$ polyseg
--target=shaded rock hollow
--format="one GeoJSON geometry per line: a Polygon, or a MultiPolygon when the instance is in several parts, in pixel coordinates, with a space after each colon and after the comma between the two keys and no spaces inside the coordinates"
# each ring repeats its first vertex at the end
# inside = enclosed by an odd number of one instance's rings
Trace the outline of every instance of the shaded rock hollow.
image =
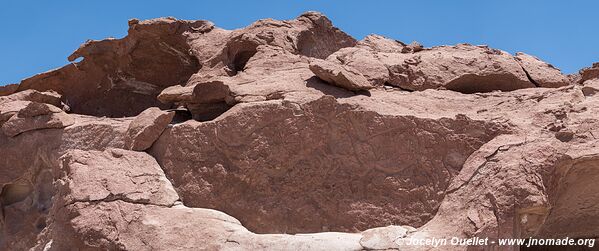
{"type": "MultiPolygon", "coordinates": [[[[332,25],[328,17],[309,11],[292,20],[261,20],[238,30],[224,30],[207,21],[188,21],[166,18],[143,21],[131,20],[127,37],[86,42],[69,57],[71,64],[0,89],[0,172],[2,220],[1,250],[67,250],[320,250],[425,249],[404,244],[410,238],[488,237],[493,238],[562,237],[597,238],[597,222],[587,219],[599,216],[593,181],[599,167],[598,137],[599,131],[596,65],[582,70],[578,76],[565,76],[554,67],[533,56],[509,53],[488,47],[465,44],[427,48],[373,35],[358,41],[332,25]]],[[[447,246],[439,250],[467,250],[466,246],[447,246]]]]}

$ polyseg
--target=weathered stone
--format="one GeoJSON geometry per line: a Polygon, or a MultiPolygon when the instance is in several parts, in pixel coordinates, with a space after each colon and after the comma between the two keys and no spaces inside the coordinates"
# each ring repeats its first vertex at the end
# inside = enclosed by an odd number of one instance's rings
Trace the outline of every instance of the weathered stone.
{"type": "Polygon", "coordinates": [[[0,96],[0,104],[13,101],[28,101],[40,103],[44,103],[52,105],[58,107],[63,107],[61,100],[61,95],[53,91],[40,92],[35,90],[25,90],[20,92],[19,92],[5,96],[0,96]]]}
{"type": "Polygon", "coordinates": [[[187,101],[189,102],[192,101],[192,97],[194,86],[173,86],[165,88],[157,97],[162,103],[171,103],[187,101]]]}
{"type": "Polygon", "coordinates": [[[30,89],[42,91],[53,90],[62,95],[67,101],[73,112],[83,114],[117,117],[136,115],[147,108],[153,106],[168,108],[155,98],[161,90],[169,86],[183,84],[200,66],[196,58],[189,54],[190,46],[186,43],[188,34],[195,33],[202,33],[210,31],[214,26],[208,21],[191,21],[177,20],[173,18],[161,18],[145,21],[133,21],[129,23],[129,31],[127,36],[121,39],[107,39],[99,41],[87,41],[69,57],[70,62],[83,57],[81,62],[71,63],[59,69],[40,74],[21,81],[18,91],[30,89]]]}
{"type": "Polygon", "coordinates": [[[424,49],[423,45],[415,41],[413,41],[413,42],[403,47],[401,52],[404,53],[413,53],[418,52],[424,50],[424,49]]]}
{"type": "Polygon", "coordinates": [[[599,92],[599,78],[595,79],[593,79],[585,81],[583,84],[582,91],[585,96],[592,96],[599,92]]]}
{"type": "MultiPolygon", "coordinates": [[[[470,119],[462,115],[436,119],[416,118],[406,114],[384,115],[374,112],[385,106],[380,103],[371,111],[354,110],[351,105],[340,104],[331,95],[300,105],[276,100],[235,106],[216,120],[206,123],[190,121],[167,129],[150,150],[177,187],[187,206],[219,209],[243,220],[246,227],[260,233],[335,231],[359,231],[378,226],[396,224],[420,226],[432,217],[443,195],[442,191],[465,160],[479,146],[504,130],[501,124],[470,119]],[[235,198],[235,203],[220,198],[218,194],[227,194],[235,198]],[[429,173],[430,177],[417,178],[412,175],[419,172],[429,173]],[[397,144],[393,142],[420,142],[416,144],[397,144]],[[420,187],[412,190],[401,190],[405,187],[420,187]],[[274,136],[280,132],[285,132],[283,136],[274,136]],[[302,194],[298,198],[290,194],[302,194]]],[[[400,99],[397,104],[387,106],[402,107],[400,99]]],[[[371,96],[379,96],[378,91],[371,96]]]]}
{"type": "Polygon", "coordinates": [[[515,57],[522,66],[526,73],[535,84],[540,87],[548,87],[552,88],[564,86],[568,85],[569,79],[561,73],[561,71],[550,64],[546,63],[535,57],[519,52],[515,57]]]}
{"type": "Polygon", "coordinates": [[[475,46],[464,44],[454,46],[441,46],[422,51],[406,54],[384,54],[379,56],[384,64],[388,66],[390,74],[389,84],[410,90],[421,90],[433,88],[443,88],[464,93],[487,92],[496,90],[507,91],[525,88],[536,87],[528,79],[522,68],[512,56],[505,52],[483,46],[475,46]]]}
{"type": "Polygon", "coordinates": [[[368,90],[374,87],[368,81],[363,75],[347,66],[337,65],[333,63],[327,61],[321,60],[315,60],[310,63],[310,70],[318,77],[324,81],[333,85],[352,91],[368,90]]]}
{"type": "MultiPolygon", "coordinates": [[[[330,19],[311,11],[288,21],[264,19],[237,30],[224,30],[207,21],[183,21],[168,17],[146,21],[130,20],[128,37],[87,42],[68,59],[85,58],[80,62],[24,80],[18,85],[0,89],[0,205],[0,250],[422,250],[430,248],[406,244],[410,240],[432,238],[585,238],[599,236],[599,192],[593,182],[599,177],[597,77],[595,66],[567,76],[533,57],[522,54],[515,55],[483,46],[462,45],[425,48],[417,43],[408,44],[373,34],[358,42],[332,25],[330,19]]],[[[492,246],[441,246],[439,250],[506,249],[492,246]]]]}
{"type": "Polygon", "coordinates": [[[60,113],[63,111],[62,110],[54,106],[42,103],[32,102],[30,102],[26,107],[18,112],[17,115],[18,116],[22,118],[30,118],[42,115],[45,115],[55,113],[60,113]]]}
{"type": "Polygon", "coordinates": [[[62,157],[61,171],[66,174],[64,187],[63,196],[66,203],[108,201],[118,200],[133,203],[148,204],[164,206],[171,206],[179,199],[177,194],[154,159],[145,153],[136,152],[113,148],[109,148],[103,152],[74,150],[69,152],[62,157]]]}
{"type": "Polygon", "coordinates": [[[578,79],[581,84],[588,80],[595,79],[599,78],[599,62],[595,63],[592,63],[594,64],[590,67],[585,68],[581,69],[579,73],[580,77],[578,79]]]}
{"type": "Polygon", "coordinates": [[[14,115],[29,105],[31,103],[28,101],[9,101],[11,102],[0,103],[0,127],[14,115]]]}
{"type": "Polygon", "coordinates": [[[69,115],[65,113],[60,109],[54,106],[47,104],[32,102],[30,102],[21,110],[2,125],[1,129],[5,135],[13,137],[21,133],[33,130],[55,128],[63,128],[68,126],[74,124],[73,118],[69,115]]]}
{"type": "MultiPolygon", "coordinates": [[[[410,90],[417,91],[440,88],[452,90],[464,93],[487,92],[499,90],[504,91],[536,87],[528,78],[522,66],[508,53],[485,46],[474,46],[466,44],[462,44],[455,46],[440,46],[426,49],[417,42],[407,45],[401,42],[388,39],[381,36],[371,35],[360,41],[356,47],[342,49],[330,56],[327,60],[340,63],[346,66],[352,66],[359,73],[367,77],[372,84],[377,85],[387,84],[410,90]]],[[[527,65],[539,80],[547,87],[556,87],[561,86],[568,81],[559,71],[540,62],[527,60],[527,65]],[[548,72],[543,75],[543,70],[548,72]],[[540,78],[544,75],[546,79],[540,78]]]]}
{"type": "Polygon", "coordinates": [[[12,94],[17,91],[18,87],[18,84],[7,84],[9,85],[0,86],[0,96],[6,96],[12,94]]]}
{"type": "Polygon", "coordinates": [[[401,41],[389,39],[379,35],[367,35],[363,40],[359,41],[358,46],[359,47],[367,48],[374,51],[378,52],[387,53],[401,53],[406,45],[401,41]]]}
{"type": "Polygon", "coordinates": [[[138,151],[142,151],[148,149],[160,135],[162,132],[172,120],[175,114],[174,112],[168,112],[152,107],[154,108],[149,108],[141,113],[130,123],[125,140],[125,148],[138,151]]]}
{"type": "Polygon", "coordinates": [[[329,56],[326,60],[350,67],[350,69],[354,69],[368,79],[371,85],[376,86],[383,86],[389,79],[389,71],[385,65],[380,61],[372,51],[363,48],[355,47],[348,48],[343,48],[329,56]]]}

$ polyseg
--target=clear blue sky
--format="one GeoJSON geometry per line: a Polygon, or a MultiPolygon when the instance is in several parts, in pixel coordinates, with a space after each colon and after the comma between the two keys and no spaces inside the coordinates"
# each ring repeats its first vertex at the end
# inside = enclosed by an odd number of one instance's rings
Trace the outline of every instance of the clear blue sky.
{"type": "Polygon", "coordinates": [[[62,66],[67,63],[66,57],[87,39],[102,39],[108,37],[121,37],[126,35],[127,20],[131,18],[147,19],[164,16],[172,16],[182,19],[205,19],[213,21],[217,26],[230,29],[243,27],[260,18],[290,19],[307,10],[315,10],[324,13],[340,28],[358,39],[372,33],[379,34],[406,42],[418,41],[427,46],[466,42],[474,44],[486,44],[512,53],[523,51],[537,56],[570,74],[599,60],[599,1],[543,1],[539,0],[455,1],[442,0],[434,1],[281,1],[235,1],[119,0],[89,1],[7,0],[0,2],[0,34],[0,84],[16,83],[28,76],[62,66]]]}

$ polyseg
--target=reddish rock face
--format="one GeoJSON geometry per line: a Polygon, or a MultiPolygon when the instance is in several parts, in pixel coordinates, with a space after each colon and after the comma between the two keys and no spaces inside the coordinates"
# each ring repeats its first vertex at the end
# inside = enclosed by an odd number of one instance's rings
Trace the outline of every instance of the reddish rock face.
{"type": "Polygon", "coordinates": [[[559,87],[568,85],[569,79],[561,73],[560,70],[556,68],[550,64],[546,63],[535,57],[520,52],[516,54],[516,58],[523,68],[532,83],[533,82],[536,86],[543,87],[559,87]]]}
{"type": "MultiPolygon", "coordinates": [[[[550,65],[524,53],[514,56],[499,50],[466,44],[426,48],[416,42],[409,44],[372,34],[359,42],[333,26],[329,18],[310,11],[292,20],[260,20],[239,30],[224,30],[207,21],[185,21],[168,18],[129,22],[129,34],[125,38],[86,42],[68,58],[72,63],[60,69],[33,76],[16,85],[0,88],[0,168],[1,250],[425,250],[405,243],[412,238],[562,238],[598,238],[598,191],[592,183],[599,172],[599,119],[599,77],[596,66],[582,70],[579,75],[565,76],[550,65]]],[[[446,246],[438,250],[472,250],[478,247],[446,246]]]]}
{"type": "Polygon", "coordinates": [[[57,107],[61,107],[66,110],[68,110],[64,105],[61,100],[62,99],[61,95],[53,91],[45,92],[41,92],[34,90],[27,90],[5,96],[0,96],[0,103],[4,103],[12,101],[27,101],[50,104],[57,107]]]}
{"type": "Polygon", "coordinates": [[[74,113],[111,117],[132,116],[137,114],[149,107],[156,106],[164,108],[155,98],[165,87],[184,84],[187,79],[201,67],[196,58],[189,54],[190,47],[186,42],[186,34],[207,32],[213,28],[212,23],[205,21],[183,21],[170,18],[165,18],[140,22],[135,20],[129,21],[129,35],[122,39],[108,39],[100,41],[89,41],[84,44],[69,57],[70,62],[82,58],[81,62],[74,62],[59,69],[37,75],[22,81],[17,91],[31,89],[43,91],[53,90],[63,95],[65,102],[72,107],[74,113]]]}
{"type": "Polygon", "coordinates": [[[333,85],[353,91],[356,91],[372,89],[373,87],[364,76],[355,70],[349,67],[345,66],[337,65],[323,60],[319,61],[315,59],[310,65],[310,69],[317,77],[326,82],[333,85]]]}
{"type": "Polygon", "coordinates": [[[481,145],[498,134],[507,131],[501,124],[474,120],[462,115],[453,118],[429,119],[406,116],[387,116],[368,111],[354,110],[351,106],[338,104],[332,97],[326,97],[295,107],[289,103],[274,102],[236,109],[229,112],[241,114],[209,123],[185,123],[168,129],[155,145],[151,153],[156,157],[176,185],[186,205],[219,209],[239,219],[251,230],[262,233],[336,231],[356,231],[393,224],[420,226],[432,218],[453,175],[457,174],[466,158],[481,145]]]}
{"type": "Polygon", "coordinates": [[[29,102],[13,116],[5,122],[2,125],[1,129],[4,134],[8,136],[13,137],[19,134],[27,131],[51,128],[62,128],[73,124],[74,120],[60,109],[54,106],[46,104],[33,102],[29,102]]]}
{"type": "Polygon", "coordinates": [[[368,36],[355,47],[342,49],[327,58],[326,60],[354,68],[361,74],[367,77],[373,85],[381,85],[386,84],[399,87],[408,90],[441,89],[447,89],[465,93],[488,92],[496,90],[509,91],[518,89],[534,87],[534,81],[529,78],[524,66],[538,79],[542,87],[557,87],[565,85],[566,78],[557,70],[535,58],[522,56],[514,57],[505,52],[483,46],[474,46],[466,44],[462,44],[455,46],[442,46],[424,49],[421,45],[415,43],[408,45],[379,36],[368,36]]]}
{"type": "Polygon", "coordinates": [[[138,115],[130,124],[127,131],[127,135],[125,139],[125,148],[138,151],[142,151],[151,147],[153,143],[161,134],[166,127],[172,120],[176,112],[164,112],[157,108],[149,108],[138,115]]]}
{"type": "Polygon", "coordinates": [[[599,62],[592,64],[592,67],[588,67],[581,70],[580,71],[579,76],[580,74],[579,83],[584,83],[585,81],[599,78],[599,62]]]}
{"type": "Polygon", "coordinates": [[[0,96],[3,96],[12,94],[17,91],[18,87],[18,84],[7,84],[9,85],[1,86],[0,87],[0,96]]]}

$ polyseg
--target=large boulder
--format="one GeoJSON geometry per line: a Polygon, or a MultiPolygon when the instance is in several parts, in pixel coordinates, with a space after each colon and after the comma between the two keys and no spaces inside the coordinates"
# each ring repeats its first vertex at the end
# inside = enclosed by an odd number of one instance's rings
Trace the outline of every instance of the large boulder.
{"type": "Polygon", "coordinates": [[[356,71],[358,75],[362,75],[367,78],[371,85],[376,86],[383,86],[389,79],[389,71],[385,65],[378,59],[373,51],[358,47],[350,47],[348,48],[343,48],[329,56],[326,61],[328,61],[346,66],[356,71]]]}
{"type": "Polygon", "coordinates": [[[315,60],[310,63],[310,70],[319,78],[326,82],[339,87],[344,88],[348,90],[353,91],[367,90],[375,87],[369,83],[368,79],[358,72],[350,67],[332,63],[322,60],[315,60]]]}
{"type": "Polygon", "coordinates": [[[144,153],[129,151],[121,149],[110,148],[102,152],[92,151],[73,150],[62,156],[61,171],[66,175],[63,194],[66,203],[103,201],[110,201],[119,200],[132,203],[143,203],[155,205],[172,206],[179,198],[177,194],[159,166],[152,157],[144,153]]]}
{"type": "Polygon", "coordinates": [[[552,88],[564,86],[568,85],[569,79],[561,73],[561,71],[550,64],[546,63],[535,57],[521,52],[518,52],[515,57],[522,66],[526,73],[530,78],[533,83],[540,87],[548,87],[552,88]]]}
{"type": "Polygon", "coordinates": [[[507,91],[525,88],[536,87],[528,79],[522,68],[514,58],[506,52],[484,46],[476,46],[464,44],[453,46],[440,46],[413,53],[401,54],[391,53],[393,54],[384,53],[379,55],[383,63],[388,66],[390,74],[389,84],[409,90],[422,90],[434,88],[443,88],[464,93],[487,92],[496,90],[507,91]]]}
{"type": "Polygon", "coordinates": [[[204,75],[224,74],[235,75],[245,70],[246,63],[256,54],[258,46],[272,46],[294,54],[323,59],[341,48],[354,46],[357,42],[355,39],[333,26],[331,21],[323,15],[317,12],[307,12],[292,20],[281,21],[270,19],[259,20],[247,27],[229,32],[215,32],[206,34],[191,42],[194,54],[207,66],[198,72],[204,75]],[[203,50],[207,43],[221,50],[203,50]]]}
{"type": "Polygon", "coordinates": [[[138,115],[134,120],[130,122],[125,139],[125,148],[138,151],[142,151],[148,149],[172,120],[175,114],[174,112],[162,111],[160,109],[153,107],[154,108],[149,108],[138,115]]]}
{"type": "MultiPolygon", "coordinates": [[[[464,93],[487,92],[498,90],[505,91],[535,87],[521,65],[513,56],[506,52],[484,46],[476,46],[465,44],[461,44],[454,46],[442,46],[426,48],[415,42],[409,45],[398,41],[389,39],[376,35],[370,35],[365,38],[354,47],[341,49],[328,57],[327,61],[350,67],[354,70],[355,74],[360,74],[366,77],[373,86],[380,86],[386,84],[413,91],[420,91],[428,89],[448,89],[464,93]]],[[[540,62],[527,60],[526,65],[541,82],[547,82],[546,87],[557,87],[563,85],[567,81],[559,71],[540,62]],[[550,80],[540,79],[540,77],[550,75],[559,80],[550,80]],[[547,81],[558,81],[559,83],[551,83],[547,81]]]]}

